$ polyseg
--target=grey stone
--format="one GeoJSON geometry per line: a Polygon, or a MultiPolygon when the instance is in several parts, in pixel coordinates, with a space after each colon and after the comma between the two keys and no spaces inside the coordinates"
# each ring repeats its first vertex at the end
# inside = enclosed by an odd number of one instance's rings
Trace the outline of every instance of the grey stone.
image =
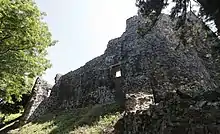
{"type": "Polygon", "coordinates": [[[60,79],[62,76],[62,74],[56,74],[55,78],[53,79],[55,79],[55,83],[57,83],[60,79]]]}
{"type": "MultiPolygon", "coordinates": [[[[20,118],[21,123],[23,123],[31,121],[42,115],[42,114],[46,112],[47,108],[40,108],[39,107],[42,103],[42,102],[46,101],[46,99],[50,96],[48,95],[51,89],[52,89],[52,85],[49,84],[41,78],[39,76],[36,80],[32,90],[31,97],[25,108],[25,110],[23,114],[21,120],[20,118]]],[[[44,106],[46,107],[46,105],[44,106]]]]}
{"type": "MultiPolygon", "coordinates": [[[[177,90],[184,94],[193,98],[199,94],[215,89],[220,86],[219,54],[212,48],[219,44],[217,44],[216,37],[211,34],[210,30],[204,30],[205,24],[195,16],[190,18],[195,24],[188,23],[188,27],[193,30],[197,30],[196,35],[192,36],[190,31],[185,33],[186,37],[191,40],[188,40],[187,44],[182,44],[179,34],[181,32],[175,29],[175,23],[177,22],[171,20],[168,15],[161,15],[158,21],[154,27],[152,27],[150,19],[139,16],[130,17],[126,22],[126,31],[118,38],[109,41],[104,54],[93,59],[81,67],[64,75],[56,82],[51,91],[51,95],[42,102],[35,111],[44,111],[42,112],[34,112],[33,117],[42,115],[44,112],[60,109],[73,109],[98,104],[117,102],[129,109],[128,103],[137,106],[133,111],[148,109],[153,102],[159,106],[163,104],[160,102],[167,98],[167,93],[172,92],[177,90]],[[121,72],[121,78],[116,78],[114,72],[116,66],[121,72]],[[139,30],[143,30],[143,34],[139,34],[139,30]],[[36,110],[38,109],[45,109],[43,110],[36,110]],[[143,106],[139,104],[144,104],[143,106]]],[[[156,113],[154,116],[158,116],[156,113]]]]}
{"type": "MultiPolygon", "coordinates": [[[[166,93],[164,100],[160,101],[157,105],[153,104],[147,109],[134,112],[131,111],[126,113],[122,118],[118,120],[114,127],[112,134],[178,134],[176,133],[185,134],[216,134],[220,133],[220,126],[219,122],[220,116],[219,111],[220,113],[220,101],[213,102],[209,102],[208,98],[206,101],[193,99],[194,98],[182,98],[174,92],[170,93],[166,93]]],[[[207,94],[213,91],[208,91],[200,95],[204,97],[204,99],[207,94]]]]}
{"type": "MultiPolygon", "coordinates": [[[[108,96],[108,101],[115,101],[114,97],[112,97],[116,91],[112,74],[110,72],[111,68],[116,65],[120,64],[122,76],[121,81],[121,86],[120,90],[124,92],[124,94],[144,92],[148,94],[154,94],[154,96],[158,101],[163,97],[165,92],[178,89],[182,92],[192,96],[196,95],[199,92],[207,91],[215,88],[220,85],[218,81],[219,76],[217,67],[219,63],[215,62],[214,55],[207,58],[206,54],[213,54],[212,46],[216,46],[215,38],[213,37],[204,38],[203,32],[199,33],[197,36],[197,42],[185,46],[181,43],[178,35],[178,31],[174,29],[175,23],[166,15],[162,15],[156,25],[142,37],[137,32],[138,29],[147,27],[146,23],[150,21],[139,16],[135,16],[127,20],[127,25],[126,30],[121,37],[111,40],[109,42],[104,54],[88,62],[83,66],[76,70],[68,73],[62,77],[57,95],[59,103],[61,107],[77,107],[85,106],[89,104],[103,103],[107,103],[107,101],[99,101],[108,96]],[[101,94],[95,97],[91,97],[100,87],[105,87],[107,95],[101,94]],[[62,103],[65,102],[69,102],[68,105],[62,103]]],[[[204,24],[197,19],[196,26],[202,31],[203,29],[204,24]]],[[[197,18],[193,18],[194,22],[197,18]]]]}

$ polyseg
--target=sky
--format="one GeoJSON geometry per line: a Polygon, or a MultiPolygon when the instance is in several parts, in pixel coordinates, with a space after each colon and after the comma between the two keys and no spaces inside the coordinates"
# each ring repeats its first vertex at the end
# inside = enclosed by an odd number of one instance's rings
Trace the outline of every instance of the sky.
{"type": "Polygon", "coordinates": [[[60,1],[54,0],[34,0],[42,12],[46,12],[47,16],[44,19],[48,25],[49,29],[52,34],[52,38],[59,41],[56,45],[48,49],[48,58],[52,64],[52,68],[48,69],[43,77],[46,80],[53,85],[56,73],[65,74],[82,66],[87,62],[100,55],[103,54],[107,46],[108,41],[112,39],[120,36],[125,31],[126,23],[126,19],[133,16],[137,14],[137,9],[135,5],[135,0],[64,0],[60,1]]]}

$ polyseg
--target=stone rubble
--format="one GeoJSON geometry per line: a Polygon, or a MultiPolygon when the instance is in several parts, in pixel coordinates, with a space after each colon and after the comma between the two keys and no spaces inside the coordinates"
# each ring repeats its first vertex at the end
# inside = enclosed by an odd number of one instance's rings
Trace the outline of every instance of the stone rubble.
{"type": "Polygon", "coordinates": [[[116,124],[112,133],[117,134],[220,134],[220,94],[213,91],[208,91],[198,97],[192,98],[188,98],[186,99],[173,92],[166,94],[165,99],[160,102],[156,104],[151,105],[149,109],[145,110],[139,110],[135,112],[127,112],[116,124]],[[211,102],[206,96],[215,98],[216,94],[218,94],[218,100],[213,99],[211,102]]]}

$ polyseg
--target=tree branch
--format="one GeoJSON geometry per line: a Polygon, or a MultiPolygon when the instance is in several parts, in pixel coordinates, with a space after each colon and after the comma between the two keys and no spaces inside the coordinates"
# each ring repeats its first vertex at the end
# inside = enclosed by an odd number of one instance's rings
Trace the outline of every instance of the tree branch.
{"type": "Polygon", "coordinates": [[[6,54],[7,52],[12,51],[16,51],[28,49],[32,47],[33,46],[28,46],[30,47],[19,48],[15,49],[11,48],[8,49],[3,52],[0,52],[0,55],[6,54]]]}
{"type": "Polygon", "coordinates": [[[0,39],[0,44],[3,44],[3,41],[7,39],[11,38],[11,35],[8,35],[0,39]]]}
{"type": "Polygon", "coordinates": [[[5,14],[1,13],[3,15],[0,19],[0,27],[3,23],[3,21],[6,16],[5,14]]]}

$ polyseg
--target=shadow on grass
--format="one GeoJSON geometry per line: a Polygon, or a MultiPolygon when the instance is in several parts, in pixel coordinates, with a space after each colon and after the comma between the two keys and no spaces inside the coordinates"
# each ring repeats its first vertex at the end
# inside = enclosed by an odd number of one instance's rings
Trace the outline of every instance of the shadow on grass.
{"type": "Polygon", "coordinates": [[[36,124],[38,125],[50,122],[50,124],[45,126],[42,128],[40,129],[45,129],[45,133],[46,131],[46,129],[51,129],[46,133],[52,134],[64,134],[69,133],[75,129],[82,126],[89,126],[96,125],[96,123],[100,120],[100,116],[101,117],[114,114],[120,110],[118,105],[114,103],[111,104],[99,105],[90,106],[85,108],[79,108],[75,110],[69,111],[54,111],[53,113],[47,114],[43,116],[34,122],[32,122],[32,124],[36,124]]]}

